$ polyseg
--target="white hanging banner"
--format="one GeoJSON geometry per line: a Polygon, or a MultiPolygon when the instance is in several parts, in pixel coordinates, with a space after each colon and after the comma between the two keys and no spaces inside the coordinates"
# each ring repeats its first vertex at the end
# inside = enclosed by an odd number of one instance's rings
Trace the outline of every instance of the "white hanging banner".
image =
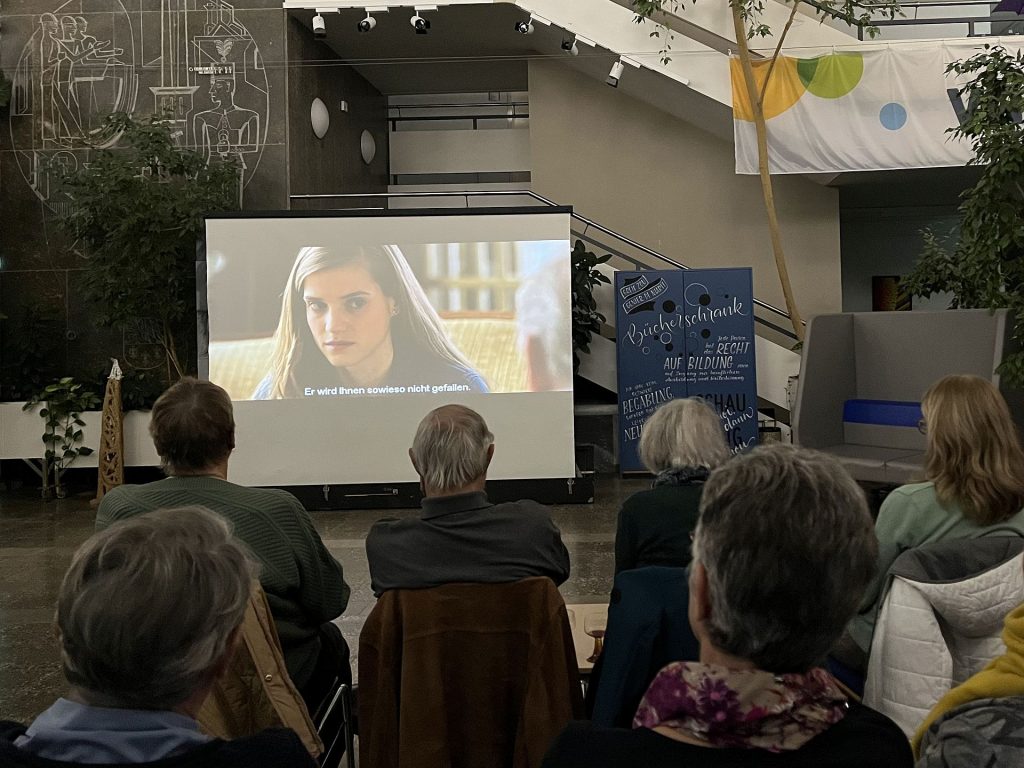
{"type": "MultiPolygon", "coordinates": [[[[945,72],[947,65],[984,50],[977,40],[948,42],[902,43],[896,46],[878,45],[843,51],[829,49],[798,56],[780,55],[771,76],[764,100],[771,173],[779,174],[839,172],[964,165],[973,155],[969,143],[953,139],[947,130],[956,126],[964,105],[957,91],[965,81],[945,72]]],[[[737,174],[758,174],[758,158],[755,127],[738,57],[730,58],[737,174]]],[[[761,90],[770,64],[767,60],[754,62],[755,79],[761,90]]],[[[1020,47],[1001,41],[1006,48],[1020,47]]]]}

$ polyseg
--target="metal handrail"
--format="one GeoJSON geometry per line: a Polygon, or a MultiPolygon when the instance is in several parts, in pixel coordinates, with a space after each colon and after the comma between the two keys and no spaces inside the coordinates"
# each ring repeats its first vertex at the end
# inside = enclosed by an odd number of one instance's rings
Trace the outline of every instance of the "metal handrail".
{"type": "Polygon", "coordinates": [[[390,110],[395,109],[399,110],[404,109],[423,110],[430,109],[453,108],[493,108],[498,109],[512,107],[529,106],[529,101],[514,101],[510,102],[478,102],[456,103],[404,104],[389,103],[388,108],[390,110]]]}
{"type": "MultiPolygon", "coordinates": [[[[344,193],[289,195],[294,200],[407,198],[460,197],[465,200],[466,208],[470,207],[469,197],[529,197],[548,207],[555,207],[559,204],[530,190],[467,190],[465,191],[419,191],[376,193],[344,193]]],[[[690,267],[643,245],[588,218],[574,212],[571,217],[586,225],[583,234],[591,227],[628,245],[656,259],[680,269],[688,270],[690,267]]],[[[786,311],[754,297],[754,304],[762,309],[789,320],[790,316],[786,311]]],[[[755,316],[755,320],[790,338],[797,339],[795,333],[755,316]]],[[[614,254],[629,261],[637,266],[646,266],[641,262],[622,253],[614,254]]],[[[601,244],[587,238],[592,244],[610,250],[606,244],[601,244]]]]}

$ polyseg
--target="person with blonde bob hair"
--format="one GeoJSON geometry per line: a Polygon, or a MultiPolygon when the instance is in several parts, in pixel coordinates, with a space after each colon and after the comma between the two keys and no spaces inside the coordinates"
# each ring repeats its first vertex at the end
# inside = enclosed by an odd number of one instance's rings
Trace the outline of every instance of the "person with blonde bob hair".
{"type": "Polygon", "coordinates": [[[254,392],[253,400],[305,397],[320,388],[342,386],[351,390],[416,386],[451,386],[445,392],[488,391],[488,384],[450,340],[441,319],[428,300],[400,249],[394,245],[336,248],[313,246],[300,249],[285,285],[270,370],[254,392]]]}
{"type": "Polygon", "coordinates": [[[694,397],[670,401],[657,409],[643,425],[639,446],[640,459],[655,476],[652,488],[635,494],[625,501],[619,514],[615,544],[615,572],[647,566],[685,567],[690,561],[690,534],[696,526],[702,488],[710,472],[728,459],[730,454],[721,420],[715,409],[702,399],[694,397]]]}
{"type": "Polygon", "coordinates": [[[846,637],[834,653],[841,661],[858,670],[865,667],[888,570],[902,552],[934,541],[996,535],[1024,536],[1024,451],[1009,408],[1000,392],[990,381],[971,375],[949,375],[934,383],[923,396],[921,430],[926,434],[925,481],[896,488],[883,502],[875,525],[880,552],[874,580],[866,592],[860,613],[850,623],[846,637]]]}

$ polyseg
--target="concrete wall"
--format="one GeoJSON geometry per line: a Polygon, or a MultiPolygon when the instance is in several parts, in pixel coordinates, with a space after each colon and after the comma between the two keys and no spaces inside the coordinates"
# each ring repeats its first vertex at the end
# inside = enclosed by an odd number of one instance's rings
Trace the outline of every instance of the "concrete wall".
{"type": "MultiPolygon", "coordinates": [[[[342,63],[331,48],[313,38],[309,28],[294,18],[288,18],[288,58],[291,65],[288,85],[289,167],[290,194],[369,193],[386,192],[388,183],[388,131],[386,98],[350,66],[342,63]],[[329,130],[322,140],[315,137],[310,124],[310,108],[314,98],[320,98],[327,106],[330,117],[329,130]],[[376,143],[376,155],[370,164],[364,163],[360,153],[360,135],[367,129],[376,143]],[[341,100],[347,101],[349,112],[340,111],[341,100]]],[[[308,208],[316,205],[296,201],[293,207],[308,208]]]]}
{"type": "MultiPolygon", "coordinates": [[[[783,300],[771,252],[758,178],[735,176],[733,145],[573,70],[558,62],[530,61],[530,129],[533,190],[560,203],[573,205],[577,212],[693,267],[753,266],[756,296],[781,308],[783,300]]],[[[792,282],[803,315],[841,310],[838,192],[799,177],[783,177],[776,180],[776,196],[792,282]]]]}

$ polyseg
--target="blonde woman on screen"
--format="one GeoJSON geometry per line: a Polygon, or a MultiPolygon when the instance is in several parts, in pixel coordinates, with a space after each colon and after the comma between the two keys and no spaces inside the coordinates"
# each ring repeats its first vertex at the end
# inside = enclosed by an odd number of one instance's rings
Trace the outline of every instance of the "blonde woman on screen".
{"type": "Polygon", "coordinates": [[[489,392],[486,382],[448,338],[441,319],[430,304],[398,246],[391,245],[339,249],[315,246],[300,249],[284,290],[270,371],[255,390],[253,399],[279,399],[314,395],[321,388],[342,386],[351,389],[430,387],[454,386],[441,392],[489,392]]]}

